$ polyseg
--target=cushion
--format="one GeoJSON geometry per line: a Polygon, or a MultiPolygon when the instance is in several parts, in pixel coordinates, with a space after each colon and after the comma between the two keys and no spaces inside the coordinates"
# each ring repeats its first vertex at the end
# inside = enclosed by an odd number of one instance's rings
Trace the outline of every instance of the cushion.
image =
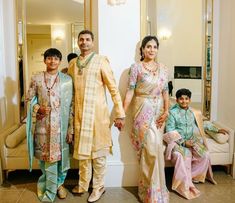
{"type": "Polygon", "coordinates": [[[213,139],[220,144],[224,144],[224,143],[228,142],[229,136],[228,134],[217,133],[210,131],[207,130],[206,133],[207,134],[213,139]]]}
{"type": "Polygon", "coordinates": [[[26,125],[24,124],[22,125],[17,129],[15,131],[8,135],[5,141],[6,146],[9,148],[15,148],[17,146],[25,139],[26,135],[26,125]]]}
{"type": "Polygon", "coordinates": [[[208,138],[206,139],[210,154],[211,153],[229,153],[229,148],[230,150],[229,144],[228,142],[223,144],[220,144],[213,139],[212,138],[208,138]]]}

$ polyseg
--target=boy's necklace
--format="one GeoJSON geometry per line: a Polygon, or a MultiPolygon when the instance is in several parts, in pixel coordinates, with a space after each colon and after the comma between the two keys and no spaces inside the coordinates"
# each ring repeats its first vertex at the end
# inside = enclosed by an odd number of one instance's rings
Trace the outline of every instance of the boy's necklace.
{"type": "Polygon", "coordinates": [[[94,51],[89,57],[89,59],[88,57],[82,65],[81,62],[78,56],[77,61],[78,72],[80,76],[81,74],[82,76],[83,70],[88,64],[91,60],[95,54],[94,51]]]}
{"type": "Polygon", "coordinates": [[[47,91],[47,95],[50,96],[50,92],[53,88],[56,82],[59,75],[59,74],[58,72],[55,78],[51,87],[48,87],[47,85],[46,76],[46,72],[44,72],[44,80],[47,91]]]}

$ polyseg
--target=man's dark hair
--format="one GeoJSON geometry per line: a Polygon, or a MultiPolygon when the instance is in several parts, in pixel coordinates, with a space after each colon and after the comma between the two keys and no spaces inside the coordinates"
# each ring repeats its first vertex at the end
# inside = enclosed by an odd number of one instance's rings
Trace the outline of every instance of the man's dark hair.
{"type": "Polygon", "coordinates": [[[60,60],[61,62],[62,58],[62,55],[60,51],[58,49],[54,48],[51,48],[47,49],[44,53],[44,60],[48,57],[58,57],[60,60]]]}
{"type": "Polygon", "coordinates": [[[78,55],[75,53],[71,53],[67,55],[67,58],[68,64],[74,57],[75,59],[78,55]]]}
{"type": "Polygon", "coordinates": [[[93,42],[94,40],[94,34],[89,30],[83,30],[78,34],[78,38],[79,40],[80,35],[87,34],[89,34],[91,37],[93,42]]]}
{"type": "Polygon", "coordinates": [[[176,96],[177,100],[179,98],[183,95],[185,95],[189,97],[190,99],[192,94],[191,91],[189,89],[183,88],[178,90],[177,89],[176,96]]]}

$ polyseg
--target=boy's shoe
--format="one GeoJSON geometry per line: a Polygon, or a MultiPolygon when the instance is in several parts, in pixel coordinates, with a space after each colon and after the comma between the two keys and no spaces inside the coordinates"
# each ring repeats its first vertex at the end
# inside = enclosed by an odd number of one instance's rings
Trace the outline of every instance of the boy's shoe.
{"type": "Polygon", "coordinates": [[[103,187],[99,189],[93,189],[92,193],[91,194],[88,199],[88,203],[89,201],[91,203],[96,201],[100,199],[103,193],[104,195],[105,191],[105,188],[103,187]]]}
{"type": "Polygon", "coordinates": [[[62,184],[57,190],[57,194],[60,199],[65,199],[67,196],[67,191],[62,184]]]}

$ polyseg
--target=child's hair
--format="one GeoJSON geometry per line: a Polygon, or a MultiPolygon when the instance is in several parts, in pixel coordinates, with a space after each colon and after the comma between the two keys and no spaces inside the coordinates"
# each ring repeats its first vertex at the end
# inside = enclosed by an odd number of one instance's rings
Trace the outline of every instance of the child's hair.
{"type": "Polygon", "coordinates": [[[58,49],[54,48],[51,48],[47,49],[44,53],[44,60],[48,57],[58,57],[61,61],[62,59],[62,55],[60,51],[58,49]]]}
{"type": "Polygon", "coordinates": [[[75,53],[71,53],[67,55],[67,58],[68,64],[74,57],[75,59],[78,55],[75,53]]]}
{"type": "Polygon", "coordinates": [[[192,94],[191,91],[189,89],[183,88],[178,90],[177,89],[176,96],[177,100],[179,98],[183,95],[185,95],[189,97],[190,99],[192,94]]]}

